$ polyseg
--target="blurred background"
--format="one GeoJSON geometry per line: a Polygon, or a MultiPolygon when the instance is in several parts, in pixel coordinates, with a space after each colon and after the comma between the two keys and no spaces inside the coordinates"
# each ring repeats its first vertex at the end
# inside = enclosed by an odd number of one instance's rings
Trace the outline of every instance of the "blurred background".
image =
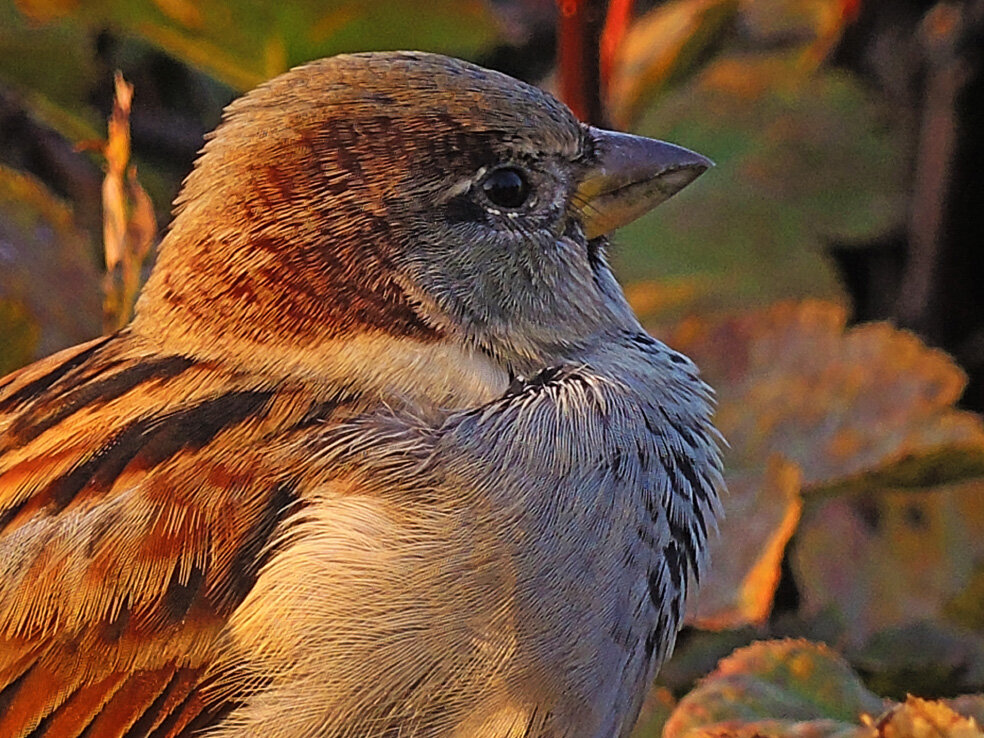
{"type": "Polygon", "coordinates": [[[984,1],[884,0],[213,0],[0,0],[0,374],[123,323],[169,218],[172,199],[223,107],[241,93],[300,62],[345,51],[414,48],[463,57],[550,89],[587,122],[671,140],[712,157],[718,166],[681,194],[617,235],[611,254],[632,304],[654,334],[695,358],[720,395],[718,423],[729,439],[727,516],[713,554],[713,571],[690,606],[690,626],[646,705],[637,735],[683,735],[734,716],[727,705],[755,703],[740,719],[772,735],[794,734],[802,721],[827,719],[830,736],[881,729],[859,722],[859,714],[925,709],[984,719],[984,697],[896,706],[908,692],[935,699],[984,691],[984,239],[984,1]],[[702,687],[694,685],[736,647],[778,637],[808,637],[794,646],[773,640],[732,655],[702,687]],[[810,666],[795,673],[775,667],[797,660],[810,666]],[[747,676],[721,687],[722,670],[747,676]],[[752,677],[774,686],[765,700],[752,677]]]}

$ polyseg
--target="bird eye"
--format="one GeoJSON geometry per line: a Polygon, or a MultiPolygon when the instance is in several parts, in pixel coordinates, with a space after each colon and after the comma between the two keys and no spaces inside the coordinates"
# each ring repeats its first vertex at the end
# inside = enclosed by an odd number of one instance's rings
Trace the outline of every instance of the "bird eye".
{"type": "Polygon", "coordinates": [[[529,186],[521,171],[512,167],[503,167],[492,171],[485,179],[482,185],[483,191],[490,202],[499,207],[514,209],[522,206],[527,200],[529,196],[529,186]]]}

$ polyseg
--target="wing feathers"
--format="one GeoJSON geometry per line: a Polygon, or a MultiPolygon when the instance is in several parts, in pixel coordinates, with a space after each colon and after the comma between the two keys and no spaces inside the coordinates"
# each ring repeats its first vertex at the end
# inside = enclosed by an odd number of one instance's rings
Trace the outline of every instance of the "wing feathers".
{"type": "MultiPolygon", "coordinates": [[[[19,446],[33,440],[47,430],[83,408],[99,407],[128,393],[140,385],[152,380],[165,381],[176,376],[193,365],[193,361],[184,357],[168,356],[160,359],[145,361],[131,365],[106,377],[80,385],[65,393],[52,397],[35,412],[22,414],[15,418],[4,440],[8,447],[19,446]]],[[[51,388],[40,384],[36,389],[51,388]]]]}
{"type": "Polygon", "coordinates": [[[225,373],[183,357],[154,355],[121,334],[66,351],[8,377],[0,389],[0,736],[183,737],[219,718],[234,694],[210,704],[201,685],[225,621],[253,586],[272,539],[301,496],[296,471],[269,450],[274,441],[329,418],[358,399],[336,391],[309,392],[303,387],[263,387],[260,378],[225,373]]]}
{"type": "MultiPolygon", "coordinates": [[[[117,696],[126,679],[126,674],[117,673],[91,684],[79,687],[42,719],[30,734],[34,736],[71,736],[80,735],[113,698],[117,696]]],[[[48,690],[55,684],[46,685],[48,690]]],[[[48,678],[54,675],[48,674],[48,678]]]]}
{"type": "Polygon", "coordinates": [[[31,399],[39,392],[54,385],[73,370],[84,364],[109,341],[109,337],[102,337],[88,343],[69,348],[36,363],[20,371],[7,376],[0,384],[0,413],[10,412],[31,399]]]}
{"type": "MultiPolygon", "coordinates": [[[[147,736],[177,706],[185,699],[201,680],[201,671],[196,669],[177,669],[172,665],[160,669],[137,672],[128,676],[125,682],[94,715],[87,735],[102,738],[122,738],[126,736],[147,736]]],[[[69,732],[52,732],[51,736],[76,734],[69,732]]]]}

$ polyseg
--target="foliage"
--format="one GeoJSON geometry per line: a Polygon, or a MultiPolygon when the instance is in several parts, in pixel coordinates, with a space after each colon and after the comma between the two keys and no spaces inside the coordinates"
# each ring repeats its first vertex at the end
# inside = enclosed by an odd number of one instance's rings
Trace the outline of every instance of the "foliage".
{"type": "Polygon", "coordinates": [[[610,89],[613,109],[640,133],[677,142],[710,156],[718,165],[707,177],[715,186],[690,188],[654,213],[623,229],[616,254],[619,265],[628,273],[663,287],[668,279],[675,295],[671,303],[639,304],[645,314],[665,320],[690,313],[767,305],[775,300],[808,296],[843,301],[843,292],[834,266],[823,252],[830,240],[860,242],[894,229],[902,220],[907,162],[903,127],[892,123],[888,112],[860,81],[841,71],[816,65],[818,45],[829,44],[827,25],[839,2],[780,1],[729,3],[707,0],[676,0],[659,4],[630,31],[610,89]],[[654,65],[666,72],[653,76],[649,70],[654,65]]]}
{"type": "Polygon", "coordinates": [[[855,732],[851,725],[860,715],[882,712],[882,701],[868,690],[845,662],[826,647],[803,641],[760,642],[739,650],[720,662],[717,668],[682,700],[666,725],[664,735],[668,738],[699,735],[711,735],[726,728],[734,728],[744,735],[798,735],[849,736],[855,732]]]}
{"type": "Polygon", "coordinates": [[[680,702],[664,727],[663,738],[709,738],[713,736],[744,738],[927,738],[977,738],[983,734],[974,716],[984,707],[984,696],[950,703],[908,697],[902,704],[886,704],[866,688],[844,660],[826,647],[800,640],[757,642],[737,651],[720,663],[717,668],[680,702]]]}
{"type": "MultiPolygon", "coordinates": [[[[958,694],[984,691],[984,425],[981,418],[956,407],[967,378],[950,357],[886,323],[850,326],[844,291],[823,247],[831,240],[862,241],[892,232],[901,224],[909,165],[904,132],[870,88],[824,61],[857,4],[856,0],[675,0],[657,4],[631,24],[615,50],[606,100],[612,119],[639,132],[677,141],[711,156],[719,165],[696,185],[619,235],[614,251],[632,304],[658,337],[694,358],[719,395],[717,422],[727,439],[725,517],[701,591],[688,605],[690,627],[646,702],[636,736],[835,736],[980,735],[984,697],[958,694]],[[799,639],[775,640],[789,634],[827,641],[831,648],[799,639]]],[[[489,2],[391,0],[237,4],[230,1],[0,0],[0,97],[11,92],[35,124],[52,128],[74,145],[103,136],[98,92],[111,73],[95,39],[102,30],[122,40],[115,62],[166,58],[190,73],[202,119],[214,125],[218,107],[231,95],[306,59],[354,49],[416,47],[474,58],[502,38],[508,24],[489,2]]],[[[116,135],[92,148],[106,156],[104,256],[62,192],[13,165],[0,167],[0,374],[99,332],[101,270],[109,264],[109,325],[126,315],[155,222],[131,167],[129,140],[114,117],[116,135]]],[[[162,214],[181,174],[137,150],[141,179],[162,214]]],[[[133,113],[142,106],[138,82],[133,113]]]]}
{"type": "Polygon", "coordinates": [[[27,362],[96,335],[99,328],[99,275],[93,263],[87,236],[76,227],[69,209],[34,178],[0,165],[0,316],[0,367],[9,371],[27,362]]]}
{"type": "MultiPolygon", "coordinates": [[[[837,640],[871,681],[888,694],[918,688],[929,694],[984,687],[984,655],[975,598],[984,556],[978,532],[984,525],[984,423],[979,416],[953,408],[966,378],[944,353],[923,346],[914,335],[878,323],[846,328],[846,310],[828,302],[785,303],[738,315],[687,318],[663,336],[673,346],[694,358],[719,395],[717,422],[730,444],[726,452],[725,518],[712,551],[712,569],[688,608],[691,624],[708,630],[756,625],[744,638],[767,632],[787,545],[792,547],[789,576],[799,594],[798,627],[810,631],[810,622],[824,622],[820,636],[837,640]],[[932,653],[918,650],[931,643],[932,653]],[[926,622],[941,624],[927,631],[926,622]]],[[[765,734],[854,735],[816,726],[767,727],[755,724],[765,734]]],[[[747,708],[750,697],[739,689],[728,698],[747,708]]],[[[677,658],[692,661],[695,653],[688,643],[677,658]]],[[[674,680],[673,661],[660,678],[674,680]]],[[[786,713],[735,714],[749,718],[786,713]]],[[[673,714],[675,718],[689,703],[686,698],[673,714]]],[[[741,660],[728,667],[741,670],[741,660]]]]}
{"type": "Polygon", "coordinates": [[[156,224],[151,201],[137,179],[135,166],[130,165],[130,133],[129,118],[134,87],[126,82],[118,71],[115,77],[115,90],[113,111],[108,123],[108,140],[100,149],[106,161],[106,174],[103,185],[103,237],[106,274],[104,281],[103,322],[104,333],[119,330],[127,324],[131,318],[141,283],[143,265],[149,254],[156,231],[156,224]]]}
{"type": "MultiPolygon", "coordinates": [[[[951,358],[885,323],[849,327],[836,271],[823,250],[829,240],[864,242],[899,227],[906,184],[905,131],[887,121],[887,108],[855,79],[821,63],[849,18],[850,2],[791,0],[731,4],[711,0],[676,0],[658,5],[631,29],[609,93],[614,112],[644,133],[679,141],[716,158],[713,193],[694,188],[623,232],[616,255],[622,267],[641,279],[629,288],[630,299],[658,336],[693,358],[719,395],[717,422],[727,439],[725,516],[708,577],[687,607],[693,631],[661,674],[659,689],[685,695],[712,660],[757,637],[796,632],[837,644],[869,685],[904,702],[883,715],[869,705],[866,720],[836,718],[823,710],[800,715],[801,700],[783,697],[766,709],[757,709],[757,683],[767,695],[783,694],[773,675],[767,676],[740,650],[679,703],[665,727],[668,735],[898,735],[932,723],[945,735],[979,734],[942,704],[904,700],[908,691],[934,697],[984,689],[984,556],[979,539],[984,511],[984,424],[979,416],[955,408],[967,380],[951,358]],[[715,703],[731,722],[711,721],[715,703]],[[654,35],[648,46],[632,35],[654,35]],[[718,679],[725,668],[736,682],[718,679]]],[[[829,677],[798,686],[812,699],[842,681],[829,677]]],[[[772,659],[793,659],[786,646],[766,646],[772,659]]],[[[659,735],[651,723],[636,734],[659,735]]]]}
{"type": "Polygon", "coordinates": [[[304,0],[287,4],[266,1],[246,3],[224,0],[193,2],[189,0],[91,0],[82,4],[71,0],[18,0],[17,5],[30,23],[51,25],[53,32],[79,25],[90,28],[111,27],[120,33],[138,36],[243,91],[303,61],[340,52],[404,47],[442,49],[450,54],[467,55],[493,39],[496,27],[489,7],[479,0],[403,0],[394,3],[383,0],[304,0]],[[427,23],[406,23],[406,19],[425,15],[427,23]]]}

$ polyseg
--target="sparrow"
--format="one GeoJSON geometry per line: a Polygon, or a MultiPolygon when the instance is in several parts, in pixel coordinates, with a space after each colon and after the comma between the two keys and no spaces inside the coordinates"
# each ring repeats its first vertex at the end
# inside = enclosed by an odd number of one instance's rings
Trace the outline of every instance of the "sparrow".
{"type": "Polygon", "coordinates": [[[118,332],[63,351],[0,379],[0,736],[308,737],[605,738],[628,735],[649,681],[674,644],[688,587],[701,569],[722,486],[718,435],[712,424],[712,394],[691,361],[647,335],[633,314],[606,260],[607,235],[687,185],[711,164],[696,153],[663,142],[586,126],[550,94],[504,75],[437,54],[395,52],[336,56],[297,67],[231,104],[185,183],[132,323],[118,332]]]}

